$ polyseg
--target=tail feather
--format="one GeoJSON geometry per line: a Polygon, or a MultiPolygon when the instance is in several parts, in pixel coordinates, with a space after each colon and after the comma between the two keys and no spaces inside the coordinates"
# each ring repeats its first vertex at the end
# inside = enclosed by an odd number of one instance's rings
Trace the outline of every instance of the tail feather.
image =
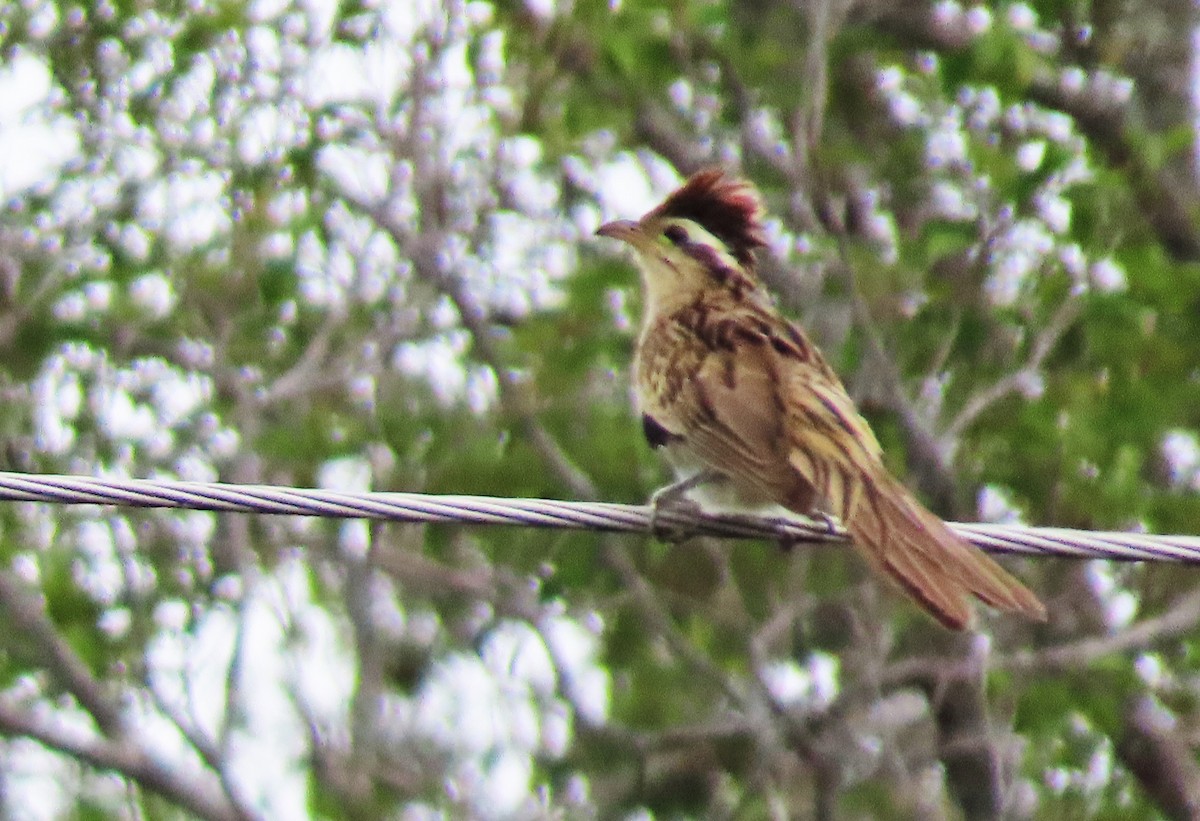
{"type": "Polygon", "coordinates": [[[922,506],[901,483],[883,472],[874,476],[864,477],[854,510],[843,517],[855,542],[870,563],[890,577],[937,620],[950,629],[964,629],[973,623],[974,610],[968,601],[971,595],[999,610],[1021,614],[1036,620],[1046,620],[1046,609],[1033,593],[980,550],[956,535],[937,517],[922,506]]]}

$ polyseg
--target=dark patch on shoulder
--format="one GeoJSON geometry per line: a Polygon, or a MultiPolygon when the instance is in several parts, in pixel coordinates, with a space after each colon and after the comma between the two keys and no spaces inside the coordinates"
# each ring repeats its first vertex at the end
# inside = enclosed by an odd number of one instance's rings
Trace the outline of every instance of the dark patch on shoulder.
{"type": "Polygon", "coordinates": [[[651,416],[643,413],[642,418],[643,433],[648,443],[652,449],[657,449],[677,441],[681,441],[683,437],[677,434],[672,433],[651,416]]]}
{"type": "Polygon", "coordinates": [[[777,323],[751,314],[725,319],[716,324],[716,330],[712,335],[719,347],[732,349],[735,342],[756,346],[768,345],[781,356],[803,362],[811,360],[810,347],[801,333],[790,323],[777,323]]]}

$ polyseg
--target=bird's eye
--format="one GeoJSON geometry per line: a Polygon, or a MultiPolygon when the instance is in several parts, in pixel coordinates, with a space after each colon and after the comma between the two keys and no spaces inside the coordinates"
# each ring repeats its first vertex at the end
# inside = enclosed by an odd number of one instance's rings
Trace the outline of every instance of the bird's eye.
{"type": "Polygon", "coordinates": [[[663,232],[663,236],[673,244],[678,247],[682,246],[688,243],[689,239],[686,229],[678,225],[669,225],[663,232]]]}

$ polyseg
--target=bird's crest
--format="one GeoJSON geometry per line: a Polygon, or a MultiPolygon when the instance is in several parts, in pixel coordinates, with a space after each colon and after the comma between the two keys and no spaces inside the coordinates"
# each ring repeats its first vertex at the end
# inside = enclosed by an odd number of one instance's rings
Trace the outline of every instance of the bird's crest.
{"type": "Polygon", "coordinates": [[[760,198],[750,183],[727,175],[722,169],[714,167],[702,170],[692,175],[684,185],[673,193],[648,216],[685,218],[696,222],[723,242],[739,263],[749,269],[753,267],[755,249],[767,245],[761,221],[763,207],[760,198]]]}

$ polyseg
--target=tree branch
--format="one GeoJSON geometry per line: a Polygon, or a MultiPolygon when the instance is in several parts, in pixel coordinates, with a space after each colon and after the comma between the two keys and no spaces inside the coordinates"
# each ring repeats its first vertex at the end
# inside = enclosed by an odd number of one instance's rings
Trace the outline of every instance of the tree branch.
{"type": "Polygon", "coordinates": [[[1085,669],[1092,664],[1111,655],[1146,649],[1161,641],[1191,632],[1200,621],[1200,590],[1180,597],[1163,610],[1162,615],[1140,621],[1120,632],[1107,636],[1095,637],[1032,651],[1018,651],[996,659],[996,667],[1017,671],[1035,671],[1042,673],[1085,669]]]}
{"type": "Polygon", "coordinates": [[[36,660],[44,665],[59,685],[65,688],[91,716],[103,734],[119,738],[125,731],[125,721],[116,700],[110,697],[102,684],[59,633],[48,617],[39,599],[27,589],[14,581],[9,573],[0,571],[0,606],[6,613],[13,629],[6,641],[10,646],[14,640],[31,641],[39,650],[36,660]]]}
{"type": "MultiPolygon", "coordinates": [[[[1044,74],[1032,81],[1026,91],[1030,100],[1072,117],[1079,129],[1113,168],[1125,171],[1147,222],[1170,254],[1178,261],[1200,261],[1200,226],[1194,216],[1198,198],[1189,187],[1190,183],[1168,169],[1154,169],[1140,150],[1129,126],[1127,109],[1087,85],[1070,91],[1052,75],[1044,74]]],[[[968,48],[976,38],[965,15],[952,19],[939,18],[930,4],[904,3],[900,4],[881,3],[870,7],[868,22],[912,48],[951,52],[968,48]]]]}
{"type": "Polygon", "coordinates": [[[1192,751],[1174,728],[1174,717],[1144,693],[1134,697],[1124,713],[1122,734],[1115,745],[1118,757],[1140,784],[1147,795],[1166,817],[1175,821],[1191,821],[1200,816],[1200,769],[1192,751]]]}
{"type": "Polygon", "coordinates": [[[220,790],[202,780],[202,773],[197,772],[185,777],[178,769],[167,767],[132,743],[79,737],[48,721],[37,719],[28,710],[13,704],[8,699],[0,699],[0,734],[11,737],[26,737],[95,768],[116,772],[152,792],[159,794],[198,817],[215,821],[242,821],[246,818],[231,805],[220,790]]]}
{"type": "Polygon", "coordinates": [[[1078,316],[1082,308],[1082,301],[1078,295],[1070,294],[1063,300],[1047,323],[1036,336],[1025,363],[1016,370],[974,393],[964,404],[962,408],[945,428],[943,437],[951,442],[957,440],[976,419],[994,405],[1013,393],[1021,391],[1029,379],[1036,376],[1045,359],[1078,316]]]}

